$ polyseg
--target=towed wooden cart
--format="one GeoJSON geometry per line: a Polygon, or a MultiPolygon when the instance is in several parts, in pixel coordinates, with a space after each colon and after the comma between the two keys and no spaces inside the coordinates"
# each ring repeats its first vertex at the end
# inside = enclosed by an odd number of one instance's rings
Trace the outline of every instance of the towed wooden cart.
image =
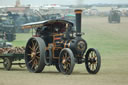
{"type": "Polygon", "coordinates": [[[0,54],[0,58],[4,61],[0,62],[1,64],[2,62],[5,69],[6,70],[10,70],[13,64],[14,65],[18,65],[22,68],[26,66],[22,66],[26,64],[24,63],[14,63],[14,61],[22,61],[20,60],[24,59],[24,54],[16,54],[12,53],[8,53],[6,54],[0,54]]]}

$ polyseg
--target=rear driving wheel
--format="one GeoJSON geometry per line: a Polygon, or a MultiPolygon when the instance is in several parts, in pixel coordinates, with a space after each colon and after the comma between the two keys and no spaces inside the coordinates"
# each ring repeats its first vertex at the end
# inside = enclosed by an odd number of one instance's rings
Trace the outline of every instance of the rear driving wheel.
{"type": "Polygon", "coordinates": [[[44,40],[39,37],[33,37],[35,38],[30,38],[26,46],[25,55],[25,62],[27,67],[30,72],[32,72],[37,73],[42,72],[43,68],[44,70],[45,65],[44,60],[45,52],[45,48],[46,48],[44,40]]]}
{"type": "Polygon", "coordinates": [[[87,51],[85,60],[85,64],[87,71],[91,74],[96,74],[100,69],[101,63],[101,59],[100,54],[97,49],[91,48],[87,51]]]}
{"type": "Polygon", "coordinates": [[[72,73],[75,63],[75,61],[74,56],[72,52],[69,48],[66,48],[62,49],[62,51],[60,53],[59,66],[60,70],[62,73],[70,75],[72,73]]]}

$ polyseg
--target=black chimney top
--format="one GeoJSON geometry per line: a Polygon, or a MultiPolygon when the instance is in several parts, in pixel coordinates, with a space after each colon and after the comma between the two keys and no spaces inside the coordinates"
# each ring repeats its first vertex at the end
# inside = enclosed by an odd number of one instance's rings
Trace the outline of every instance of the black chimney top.
{"type": "Polygon", "coordinates": [[[75,9],[76,19],[76,29],[79,35],[80,33],[81,35],[81,18],[82,10],[78,9],[76,11],[75,9]]]}

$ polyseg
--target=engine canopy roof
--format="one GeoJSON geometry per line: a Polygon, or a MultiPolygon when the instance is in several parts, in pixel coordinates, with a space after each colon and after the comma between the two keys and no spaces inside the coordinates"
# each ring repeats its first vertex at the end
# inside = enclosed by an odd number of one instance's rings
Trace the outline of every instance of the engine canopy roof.
{"type": "Polygon", "coordinates": [[[39,27],[48,26],[52,26],[53,24],[53,27],[56,23],[56,25],[60,25],[63,26],[61,25],[66,26],[73,26],[73,23],[69,21],[65,20],[58,19],[54,20],[48,20],[36,22],[29,23],[22,25],[22,29],[26,29],[37,28],[38,30],[39,27]]]}

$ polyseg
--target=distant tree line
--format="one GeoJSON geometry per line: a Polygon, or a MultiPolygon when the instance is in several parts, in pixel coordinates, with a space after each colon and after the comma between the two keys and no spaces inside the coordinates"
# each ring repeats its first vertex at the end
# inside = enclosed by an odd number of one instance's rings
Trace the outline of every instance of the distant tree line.
{"type": "Polygon", "coordinates": [[[110,7],[117,6],[118,8],[125,7],[127,8],[128,6],[128,4],[104,4],[98,3],[100,4],[90,4],[78,5],[70,5],[70,7],[74,8],[78,7],[87,8],[91,8],[92,6],[105,7],[110,7]]]}

